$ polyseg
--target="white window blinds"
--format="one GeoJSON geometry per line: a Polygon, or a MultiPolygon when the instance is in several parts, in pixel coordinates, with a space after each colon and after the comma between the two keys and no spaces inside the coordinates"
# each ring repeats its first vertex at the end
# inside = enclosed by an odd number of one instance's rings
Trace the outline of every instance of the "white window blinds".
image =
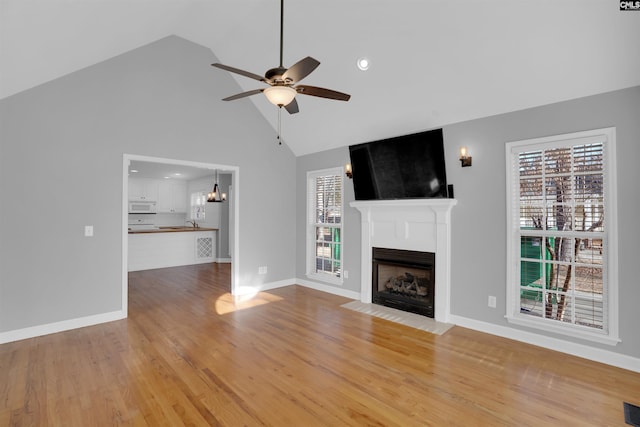
{"type": "Polygon", "coordinates": [[[331,282],[341,282],[342,273],[342,217],[343,207],[342,168],[336,168],[328,170],[308,172],[308,231],[307,240],[308,246],[307,255],[307,275],[314,278],[331,282]]]}
{"type": "Polygon", "coordinates": [[[553,331],[566,330],[575,335],[617,335],[617,312],[617,304],[611,298],[617,291],[611,262],[612,220],[615,216],[612,196],[615,192],[610,156],[613,149],[615,133],[612,129],[517,142],[507,144],[509,232],[508,297],[507,317],[553,331]]]}

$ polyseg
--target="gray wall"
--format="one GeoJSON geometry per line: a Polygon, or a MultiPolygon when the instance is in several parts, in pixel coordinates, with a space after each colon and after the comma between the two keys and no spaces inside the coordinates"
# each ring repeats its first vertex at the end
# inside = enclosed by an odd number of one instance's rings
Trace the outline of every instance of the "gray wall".
{"type": "Polygon", "coordinates": [[[274,131],[248,100],[224,103],[221,98],[241,90],[229,74],[215,70],[209,65],[217,60],[209,49],[172,36],[0,101],[0,314],[0,332],[121,310],[122,222],[123,153],[236,166],[240,167],[239,182],[234,185],[239,201],[240,223],[239,250],[240,286],[289,279],[295,276],[295,201],[290,195],[295,193],[295,158],[287,147],[277,145],[274,131]],[[84,225],[95,225],[95,238],[83,237],[84,225]],[[258,266],[269,266],[267,275],[258,276],[258,266]],[[279,192],[264,192],[265,181],[279,192]],[[278,210],[264,208],[278,205],[278,210]]]}
{"type": "Polygon", "coordinates": [[[231,258],[229,239],[229,213],[230,201],[229,186],[232,185],[232,174],[219,174],[219,187],[221,192],[226,193],[228,198],[226,203],[221,203],[220,220],[220,229],[217,235],[217,254],[218,258],[231,258]]]}
{"type": "MultiPolygon", "coordinates": [[[[496,325],[516,328],[505,321],[506,275],[506,231],[505,142],[613,126],[617,128],[618,225],[619,229],[619,311],[621,343],[614,347],[560,337],[569,340],[635,357],[640,357],[640,342],[636,329],[640,322],[640,289],[636,269],[640,230],[637,219],[640,208],[640,192],[637,187],[640,176],[636,163],[640,156],[640,86],[628,89],[452,125],[444,126],[444,134],[448,181],[455,186],[455,196],[459,204],[452,209],[452,277],[451,314],[496,325]],[[461,169],[457,151],[463,145],[468,147],[473,158],[473,167],[461,169]],[[498,309],[487,308],[488,295],[497,296],[498,309]]],[[[344,165],[348,160],[348,150],[344,148],[297,158],[297,218],[298,248],[304,248],[305,192],[306,171],[344,165]]],[[[345,214],[344,264],[350,275],[344,286],[357,291],[360,275],[359,266],[360,234],[358,213],[347,206],[345,214]]],[[[299,249],[296,261],[298,277],[304,278],[305,269],[304,254],[299,249]]],[[[345,204],[353,199],[353,187],[350,180],[346,180],[345,204]]]]}

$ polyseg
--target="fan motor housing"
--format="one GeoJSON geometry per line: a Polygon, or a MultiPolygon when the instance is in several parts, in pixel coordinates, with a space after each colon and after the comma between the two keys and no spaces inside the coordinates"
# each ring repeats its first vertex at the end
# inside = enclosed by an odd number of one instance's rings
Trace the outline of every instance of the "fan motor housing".
{"type": "Polygon", "coordinates": [[[287,70],[287,68],[281,67],[277,67],[275,68],[269,69],[265,74],[265,79],[273,83],[288,83],[283,80],[282,76],[287,70]]]}

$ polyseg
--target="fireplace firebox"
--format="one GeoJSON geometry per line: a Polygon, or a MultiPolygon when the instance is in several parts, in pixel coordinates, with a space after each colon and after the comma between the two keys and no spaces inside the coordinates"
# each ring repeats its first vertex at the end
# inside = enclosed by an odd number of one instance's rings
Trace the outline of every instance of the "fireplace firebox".
{"type": "Polygon", "coordinates": [[[431,252],[424,252],[372,247],[372,302],[381,305],[434,318],[435,292],[435,254],[431,252]]]}

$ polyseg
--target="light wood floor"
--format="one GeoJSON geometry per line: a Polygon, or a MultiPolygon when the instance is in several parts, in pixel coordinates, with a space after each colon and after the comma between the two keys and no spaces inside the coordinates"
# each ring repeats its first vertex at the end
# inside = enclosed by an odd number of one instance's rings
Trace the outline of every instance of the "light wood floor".
{"type": "Polygon", "coordinates": [[[235,301],[229,296],[229,266],[204,265],[130,273],[129,319],[8,344],[0,345],[0,426],[99,426],[122,425],[152,426],[209,425],[234,426],[423,426],[427,425],[502,426],[623,426],[623,400],[640,405],[640,374],[635,373],[457,327],[440,337],[339,307],[349,300],[295,285],[259,294],[251,300],[235,301]]]}

